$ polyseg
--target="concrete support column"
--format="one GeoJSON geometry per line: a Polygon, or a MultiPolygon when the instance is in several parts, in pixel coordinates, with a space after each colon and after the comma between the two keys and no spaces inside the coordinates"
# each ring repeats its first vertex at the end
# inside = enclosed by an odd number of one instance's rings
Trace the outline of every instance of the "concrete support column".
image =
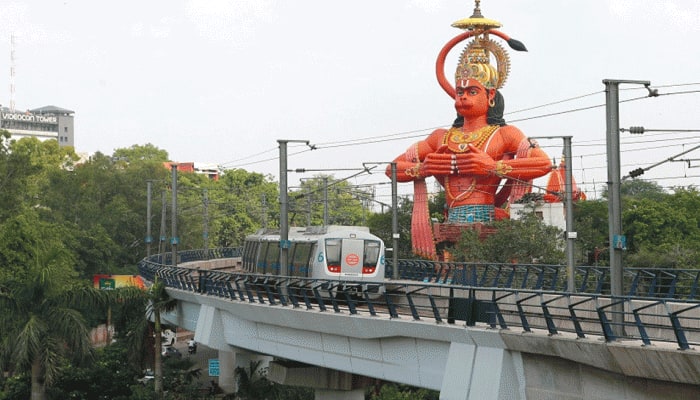
{"type": "MultiPolygon", "coordinates": [[[[234,392],[238,390],[235,373],[236,368],[242,368],[250,375],[250,371],[251,363],[261,362],[260,363],[256,371],[260,371],[269,367],[269,365],[273,358],[269,356],[253,353],[246,350],[236,348],[231,354],[230,363],[228,367],[231,371],[230,376],[230,380],[232,384],[231,392],[227,390],[227,393],[234,392]]],[[[251,377],[251,379],[255,379],[255,377],[251,377]]]]}
{"type": "Polygon", "coordinates": [[[501,348],[488,347],[452,342],[450,348],[441,390],[441,398],[453,400],[525,400],[525,382],[523,365],[519,353],[514,354],[501,348]]]}
{"type": "Polygon", "coordinates": [[[364,400],[365,388],[371,386],[373,379],[351,373],[324,368],[297,362],[283,361],[279,360],[269,363],[268,379],[279,384],[305,387],[315,389],[315,400],[364,400]]]}
{"type": "Polygon", "coordinates": [[[218,384],[225,393],[233,393],[237,390],[235,377],[236,359],[236,354],[231,351],[218,350],[219,370],[218,384]]]}
{"type": "Polygon", "coordinates": [[[364,389],[346,390],[337,390],[315,389],[315,400],[364,400],[365,396],[364,389]]]}

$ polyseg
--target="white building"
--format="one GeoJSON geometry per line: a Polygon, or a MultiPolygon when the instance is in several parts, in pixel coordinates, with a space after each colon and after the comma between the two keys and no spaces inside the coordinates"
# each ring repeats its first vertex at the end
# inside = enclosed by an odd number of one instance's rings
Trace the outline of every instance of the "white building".
{"type": "Polygon", "coordinates": [[[510,205],[510,218],[516,220],[521,219],[525,214],[534,212],[536,216],[546,224],[552,226],[554,226],[566,232],[566,220],[564,204],[563,202],[556,202],[552,203],[539,201],[534,203],[516,203],[510,205]]]}
{"type": "Polygon", "coordinates": [[[46,106],[22,112],[16,110],[13,111],[6,107],[0,107],[0,129],[9,131],[12,139],[20,139],[24,137],[34,137],[43,140],[53,139],[58,141],[59,146],[71,146],[75,147],[74,134],[74,111],[69,110],[54,106],[46,106]]]}

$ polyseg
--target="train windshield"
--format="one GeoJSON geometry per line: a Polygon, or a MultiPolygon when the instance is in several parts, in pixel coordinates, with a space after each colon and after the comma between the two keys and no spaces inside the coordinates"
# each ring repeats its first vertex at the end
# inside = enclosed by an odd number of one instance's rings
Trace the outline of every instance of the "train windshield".
{"type": "Polygon", "coordinates": [[[364,246],[364,250],[363,267],[376,267],[379,260],[380,252],[380,241],[374,241],[366,240],[364,246]]]}
{"type": "Polygon", "coordinates": [[[342,239],[327,239],[326,242],[326,256],[328,265],[339,265],[340,263],[341,255],[342,239]]]}

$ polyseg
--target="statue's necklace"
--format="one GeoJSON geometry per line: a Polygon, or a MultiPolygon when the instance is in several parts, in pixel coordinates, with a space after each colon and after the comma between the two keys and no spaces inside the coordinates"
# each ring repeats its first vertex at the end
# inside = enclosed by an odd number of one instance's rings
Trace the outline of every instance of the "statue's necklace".
{"type": "Polygon", "coordinates": [[[469,150],[468,145],[471,144],[479,149],[482,146],[499,126],[497,125],[487,125],[472,132],[465,132],[460,128],[452,127],[454,128],[449,129],[444,138],[444,144],[447,144],[450,149],[456,152],[465,152],[469,150]]]}

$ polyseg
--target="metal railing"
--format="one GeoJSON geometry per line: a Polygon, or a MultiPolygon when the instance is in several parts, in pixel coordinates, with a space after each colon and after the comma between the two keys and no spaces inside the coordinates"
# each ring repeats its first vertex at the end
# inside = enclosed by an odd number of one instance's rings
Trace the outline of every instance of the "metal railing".
{"type": "MultiPolygon", "coordinates": [[[[467,263],[400,259],[398,278],[408,280],[416,280],[426,282],[456,284],[481,287],[494,287],[514,289],[526,289],[560,291],[567,291],[567,273],[565,265],[491,263],[467,263]]],[[[628,296],[694,300],[699,298],[700,269],[636,268],[625,268],[623,272],[624,293],[628,296]]],[[[610,294],[610,266],[576,266],[575,271],[575,292],[601,294],[610,294]]],[[[387,260],[387,277],[393,276],[392,260],[387,260]]]]}
{"type": "MultiPolygon", "coordinates": [[[[570,333],[582,338],[591,336],[602,337],[607,341],[634,340],[646,345],[659,342],[675,343],[682,351],[700,343],[700,303],[696,301],[635,295],[615,297],[599,293],[565,293],[561,291],[560,275],[563,270],[557,266],[521,266],[490,264],[481,266],[449,263],[403,264],[399,263],[403,280],[369,284],[359,282],[252,274],[242,272],[212,271],[168,265],[160,262],[159,255],[139,262],[139,272],[148,282],[159,278],[170,288],[237,301],[358,314],[363,313],[377,317],[402,318],[452,324],[462,321],[467,326],[482,324],[495,329],[521,329],[526,332],[542,331],[552,335],[570,333]]],[[[678,294],[678,274],[659,275],[647,270],[633,270],[625,273],[631,278],[629,285],[633,293],[659,293],[659,288],[668,288],[661,292],[678,294]],[[664,284],[663,279],[674,285],[664,284]]],[[[591,276],[595,287],[605,287],[604,270],[581,268],[581,276],[591,276]]],[[[219,253],[235,257],[237,250],[219,253]]],[[[187,258],[193,261],[198,253],[188,253],[187,258]]],[[[581,277],[581,287],[589,284],[581,277]]]]}

